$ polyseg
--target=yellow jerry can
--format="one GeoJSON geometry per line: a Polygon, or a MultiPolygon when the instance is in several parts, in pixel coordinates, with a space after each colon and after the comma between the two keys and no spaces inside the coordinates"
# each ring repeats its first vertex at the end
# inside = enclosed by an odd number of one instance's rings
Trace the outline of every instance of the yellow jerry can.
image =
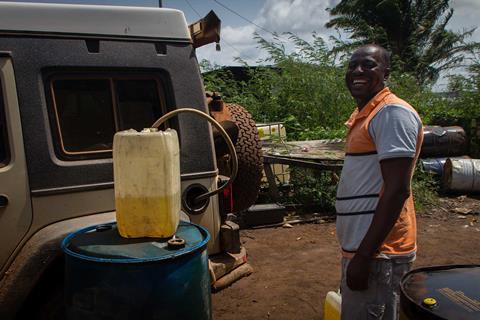
{"type": "Polygon", "coordinates": [[[341,318],[341,297],[340,293],[332,291],[329,291],[327,294],[324,305],[324,315],[323,319],[326,320],[340,320],[341,318]]]}
{"type": "Polygon", "coordinates": [[[152,237],[172,237],[176,231],[179,223],[179,213],[181,206],[180,194],[181,192],[180,157],[178,137],[176,131],[172,129],[161,131],[149,128],[139,132],[132,129],[116,133],[114,137],[113,148],[114,178],[116,216],[119,233],[123,237],[129,238],[152,237]]]}

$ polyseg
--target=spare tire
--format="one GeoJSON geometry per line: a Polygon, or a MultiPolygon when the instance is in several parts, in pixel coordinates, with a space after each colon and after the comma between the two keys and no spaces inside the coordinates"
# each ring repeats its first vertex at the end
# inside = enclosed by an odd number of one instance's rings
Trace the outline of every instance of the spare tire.
{"type": "MultiPolygon", "coordinates": [[[[258,196],[263,169],[262,149],[255,123],[250,113],[241,105],[225,103],[224,107],[230,115],[230,121],[234,122],[238,128],[238,137],[235,146],[238,159],[238,171],[237,176],[232,185],[233,193],[233,212],[245,210],[255,203],[258,196]]],[[[225,156],[217,160],[219,171],[221,175],[230,176],[229,156],[225,156]]]]}

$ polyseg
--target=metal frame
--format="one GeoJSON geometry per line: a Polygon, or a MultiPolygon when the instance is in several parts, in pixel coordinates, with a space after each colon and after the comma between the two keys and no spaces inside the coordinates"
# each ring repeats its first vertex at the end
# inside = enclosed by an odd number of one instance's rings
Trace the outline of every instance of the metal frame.
{"type": "Polygon", "coordinates": [[[162,81],[156,74],[149,74],[135,73],[129,74],[126,72],[106,72],[76,73],[56,73],[47,79],[51,101],[51,107],[53,110],[60,148],[63,154],[69,156],[82,155],[111,153],[112,149],[111,148],[107,149],[88,151],[69,151],[65,148],[60,120],[58,109],[56,96],[54,88],[54,82],[58,80],[109,80],[110,88],[114,126],[115,131],[119,132],[118,103],[118,93],[115,86],[115,81],[120,80],[152,80],[156,82],[158,98],[160,104],[159,109],[159,114],[166,114],[165,92],[162,81]]]}

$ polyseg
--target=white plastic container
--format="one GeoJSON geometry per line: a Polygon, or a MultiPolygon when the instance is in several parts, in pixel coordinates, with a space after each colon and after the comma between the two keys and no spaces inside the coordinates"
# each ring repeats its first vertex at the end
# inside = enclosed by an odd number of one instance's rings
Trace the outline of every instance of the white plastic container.
{"type": "Polygon", "coordinates": [[[324,305],[324,315],[323,320],[340,320],[341,318],[341,296],[338,292],[330,291],[327,294],[324,305]]]}
{"type": "Polygon", "coordinates": [[[155,129],[144,129],[141,133],[132,129],[116,133],[114,137],[113,150],[115,197],[117,225],[121,236],[128,238],[151,237],[170,237],[175,233],[179,223],[179,213],[181,206],[180,194],[181,190],[180,165],[180,156],[178,138],[176,131],[171,129],[164,131],[159,131],[155,129]]]}
{"type": "Polygon", "coordinates": [[[268,141],[277,139],[278,140],[282,139],[286,139],[286,130],[282,122],[273,122],[271,123],[257,123],[256,125],[258,132],[260,140],[265,141],[263,140],[268,140],[268,141]]]}

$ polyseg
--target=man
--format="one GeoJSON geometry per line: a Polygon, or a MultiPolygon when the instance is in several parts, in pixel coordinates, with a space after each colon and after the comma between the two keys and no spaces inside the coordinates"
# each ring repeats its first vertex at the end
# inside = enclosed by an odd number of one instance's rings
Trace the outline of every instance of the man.
{"type": "Polygon", "coordinates": [[[337,234],[342,250],[342,319],[398,319],[399,280],[410,268],[416,252],[416,224],[413,200],[410,190],[411,181],[423,138],[422,123],[417,113],[409,104],[395,96],[385,85],[390,69],[390,57],[385,49],[376,45],[366,45],[355,51],[351,57],[346,74],[346,85],[357,104],[357,108],[346,123],[349,128],[347,136],[345,161],[337,192],[336,208],[337,212],[337,234]]]}

